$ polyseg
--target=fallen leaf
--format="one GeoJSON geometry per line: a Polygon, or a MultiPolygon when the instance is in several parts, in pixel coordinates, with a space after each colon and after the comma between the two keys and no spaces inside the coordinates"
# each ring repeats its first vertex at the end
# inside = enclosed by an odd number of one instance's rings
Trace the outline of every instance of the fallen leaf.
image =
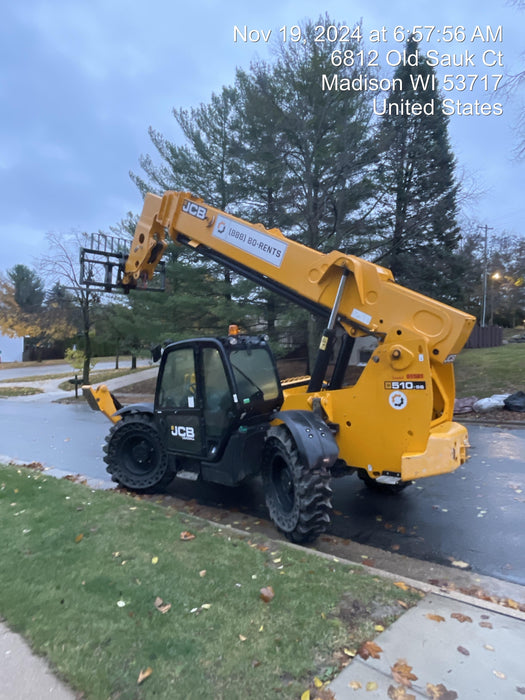
{"type": "Polygon", "coordinates": [[[409,606],[408,605],[405,601],[399,600],[397,600],[397,603],[402,607],[405,609],[408,609],[409,606]]]}
{"type": "Polygon", "coordinates": [[[306,690],[301,696],[301,700],[310,700],[310,690],[306,690]]]}
{"type": "Polygon", "coordinates": [[[485,649],[491,651],[495,651],[495,648],[491,645],[488,644],[484,645],[484,647],[485,649]]]}
{"type": "Polygon", "coordinates": [[[375,631],[379,632],[383,632],[385,628],[384,627],[383,625],[378,624],[374,626],[375,631]]]}
{"type": "Polygon", "coordinates": [[[450,563],[455,567],[465,569],[471,567],[469,566],[471,565],[466,562],[459,560],[454,560],[450,563]]]}
{"type": "Polygon", "coordinates": [[[405,583],[401,581],[397,582],[394,582],[394,585],[401,589],[405,591],[409,590],[409,586],[405,583]]]}
{"type": "Polygon", "coordinates": [[[354,680],[348,683],[349,687],[353,689],[353,690],[357,690],[362,688],[362,684],[358,681],[354,680]]]}
{"type": "Polygon", "coordinates": [[[380,658],[380,654],[383,650],[375,642],[371,641],[365,641],[359,648],[357,653],[365,660],[370,657],[378,659],[380,658]]]}
{"type": "Polygon", "coordinates": [[[208,610],[211,608],[211,604],[209,604],[205,603],[198,607],[190,609],[190,613],[192,614],[194,613],[198,615],[203,610],[208,610]]]}
{"type": "Polygon", "coordinates": [[[445,620],[445,618],[440,615],[436,614],[428,613],[426,617],[431,620],[438,622],[444,622],[445,620]]]}
{"type": "Polygon", "coordinates": [[[378,686],[377,682],[373,681],[367,683],[366,688],[367,691],[374,691],[378,689],[378,686]]]}
{"type": "Polygon", "coordinates": [[[472,618],[467,615],[465,615],[461,613],[452,613],[451,616],[452,618],[456,619],[461,623],[468,622],[472,623],[472,618]]]}
{"type": "Polygon", "coordinates": [[[153,672],[152,668],[150,667],[149,667],[144,670],[141,670],[138,677],[137,684],[140,684],[150,676],[153,672]]]}
{"type": "Polygon", "coordinates": [[[416,700],[416,697],[412,694],[408,693],[404,686],[395,687],[391,685],[388,689],[387,695],[390,700],[416,700]]]}
{"type": "Polygon", "coordinates": [[[270,602],[274,597],[275,594],[273,588],[270,586],[266,587],[264,587],[260,589],[260,598],[266,603],[270,602]]]}
{"type": "Polygon", "coordinates": [[[464,647],[462,646],[458,646],[457,649],[460,653],[466,656],[470,656],[470,652],[464,647]]]}
{"type": "Polygon", "coordinates": [[[152,556],[151,562],[154,566],[155,565],[157,564],[159,560],[158,556],[154,556],[153,558],[152,556]]]}
{"type": "Polygon", "coordinates": [[[245,642],[247,639],[247,637],[241,634],[239,634],[239,638],[241,642],[245,642]]]}
{"type": "Polygon", "coordinates": [[[314,677],[313,682],[315,687],[318,688],[318,689],[323,687],[323,683],[318,677],[314,677]]]}
{"type": "Polygon", "coordinates": [[[75,539],[75,542],[78,543],[84,538],[84,536],[81,532],[81,534],[78,534],[75,539]]]}
{"type": "Polygon", "coordinates": [[[519,609],[519,604],[515,601],[511,599],[507,598],[506,601],[506,605],[511,608],[515,609],[519,609]]]}
{"type": "Polygon", "coordinates": [[[428,683],[426,687],[429,697],[433,700],[457,700],[458,696],[456,692],[452,690],[448,690],[443,684],[435,685],[428,683]]]}
{"type": "Polygon", "coordinates": [[[164,603],[164,602],[160,597],[156,597],[154,604],[156,609],[163,614],[166,614],[171,608],[171,603],[164,603]]]}
{"type": "Polygon", "coordinates": [[[407,664],[406,660],[400,658],[391,668],[392,675],[396,683],[407,687],[411,687],[411,683],[413,680],[417,680],[417,676],[412,673],[412,667],[407,664]]]}
{"type": "Polygon", "coordinates": [[[493,674],[499,679],[504,680],[506,679],[506,677],[505,673],[495,670],[493,670],[493,674]]]}
{"type": "Polygon", "coordinates": [[[187,541],[191,540],[195,538],[195,535],[188,531],[182,531],[180,535],[180,539],[183,541],[187,541]]]}
{"type": "Polygon", "coordinates": [[[493,627],[492,623],[483,621],[485,622],[479,622],[480,627],[489,629],[493,629],[493,627]]]}
{"type": "Polygon", "coordinates": [[[207,571],[206,570],[202,570],[199,572],[199,576],[202,578],[206,576],[207,571]]]}
{"type": "Polygon", "coordinates": [[[520,694],[525,695],[525,687],[516,687],[516,691],[520,694]]]}
{"type": "Polygon", "coordinates": [[[345,655],[346,655],[352,658],[356,656],[357,650],[353,649],[344,648],[343,650],[345,655]]]}

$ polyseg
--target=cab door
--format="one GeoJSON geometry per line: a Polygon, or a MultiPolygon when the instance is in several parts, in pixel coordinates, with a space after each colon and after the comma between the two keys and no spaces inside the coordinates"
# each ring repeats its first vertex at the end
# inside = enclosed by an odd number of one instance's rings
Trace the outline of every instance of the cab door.
{"type": "Polygon", "coordinates": [[[169,452],[210,460],[215,460],[220,456],[229,437],[237,414],[232,388],[232,378],[226,364],[226,356],[221,345],[213,340],[199,340],[192,343],[183,341],[167,348],[163,356],[155,401],[155,411],[160,421],[164,442],[169,452]]]}
{"type": "Polygon", "coordinates": [[[203,431],[201,390],[198,373],[198,359],[196,349],[191,343],[168,347],[163,354],[155,399],[155,413],[159,420],[163,441],[168,451],[195,457],[201,457],[203,453],[204,436],[203,431]]]}

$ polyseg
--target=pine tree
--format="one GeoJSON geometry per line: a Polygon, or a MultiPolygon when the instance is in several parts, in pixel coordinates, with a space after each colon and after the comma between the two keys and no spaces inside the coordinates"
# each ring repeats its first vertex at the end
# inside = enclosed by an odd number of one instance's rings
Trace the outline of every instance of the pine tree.
{"type": "Polygon", "coordinates": [[[324,250],[356,246],[363,224],[363,206],[373,195],[368,173],[375,156],[374,145],[370,137],[372,106],[369,93],[352,90],[330,89],[332,75],[350,80],[364,71],[358,67],[334,66],[330,58],[338,51],[360,51],[362,36],[360,24],[354,27],[348,42],[316,42],[316,26],[342,25],[325,15],[314,22],[309,20],[301,24],[302,41],[276,44],[276,59],[271,63],[257,62],[242,76],[245,99],[241,106],[252,128],[252,135],[246,131],[247,144],[263,146],[251,149],[254,161],[271,185],[271,190],[259,191],[259,198],[271,192],[273,211],[281,214],[276,222],[287,234],[292,235],[311,247],[324,250]]]}
{"type": "Polygon", "coordinates": [[[43,281],[39,277],[35,271],[22,264],[17,264],[7,272],[9,278],[14,286],[14,299],[22,311],[34,313],[42,309],[45,294],[43,281]]]}
{"type": "MultiPolygon", "coordinates": [[[[350,80],[362,71],[356,67],[334,66],[330,58],[338,52],[360,51],[362,35],[360,24],[354,27],[348,42],[318,42],[316,26],[343,26],[326,15],[315,21],[305,21],[300,25],[301,41],[275,44],[275,59],[271,62],[255,61],[248,70],[238,70],[236,84],[239,96],[238,152],[246,165],[247,176],[244,185],[244,199],[254,213],[251,218],[269,227],[279,227],[284,233],[316,249],[327,251],[335,248],[356,252],[360,247],[360,237],[366,225],[365,204],[374,196],[368,172],[376,154],[369,130],[372,113],[371,99],[367,93],[329,88],[333,75],[350,80]]],[[[287,315],[287,306],[282,300],[263,291],[257,298],[265,307],[268,333],[278,330],[278,317],[297,338],[303,333],[307,322],[302,312],[287,315]]],[[[319,330],[309,320],[311,343],[317,347],[319,330]]]]}
{"type": "Polygon", "coordinates": [[[384,111],[379,128],[379,144],[382,152],[379,171],[384,194],[378,221],[377,255],[375,260],[390,268],[399,282],[427,294],[452,302],[461,298],[460,281],[462,260],[458,257],[459,229],[456,219],[456,204],[458,189],[454,174],[455,163],[448,137],[448,119],[443,113],[435,72],[419,49],[416,41],[411,37],[406,46],[407,61],[396,70],[393,83],[394,87],[384,105],[384,111]]]}

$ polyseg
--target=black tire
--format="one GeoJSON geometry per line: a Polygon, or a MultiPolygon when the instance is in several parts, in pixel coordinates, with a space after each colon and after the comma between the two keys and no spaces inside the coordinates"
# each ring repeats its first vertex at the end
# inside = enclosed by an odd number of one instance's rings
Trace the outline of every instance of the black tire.
{"type": "Polygon", "coordinates": [[[378,493],[395,494],[399,493],[412,484],[412,481],[400,482],[397,484],[390,484],[378,483],[376,479],[370,477],[366,471],[362,470],[358,472],[359,478],[363,481],[367,488],[378,493]]]}
{"type": "Polygon", "coordinates": [[[111,429],[106,439],[104,460],[107,466],[108,473],[112,476],[112,480],[127,488],[138,492],[155,491],[161,490],[173,479],[173,474],[169,468],[169,461],[157,428],[152,418],[147,414],[134,413],[123,416],[111,429]]]}
{"type": "Polygon", "coordinates": [[[325,468],[318,469],[308,468],[302,463],[296,447],[287,429],[282,426],[273,426],[269,431],[264,451],[262,473],[267,507],[271,518],[278,529],[292,542],[301,543],[311,542],[329,527],[331,506],[330,471],[325,468]]]}

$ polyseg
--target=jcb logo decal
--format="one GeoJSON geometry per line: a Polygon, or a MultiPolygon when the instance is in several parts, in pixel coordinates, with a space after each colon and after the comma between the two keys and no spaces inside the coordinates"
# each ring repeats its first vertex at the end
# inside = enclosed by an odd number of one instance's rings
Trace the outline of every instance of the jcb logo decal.
{"type": "Polygon", "coordinates": [[[185,200],[183,204],[182,211],[202,220],[206,219],[207,212],[206,208],[193,202],[190,200],[185,200]]]}
{"type": "Polygon", "coordinates": [[[193,427],[179,426],[171,426],[171,434],[172,436],[181,438],[182,440],[186,440],[195,441],[195,432],[193,427]]]}

